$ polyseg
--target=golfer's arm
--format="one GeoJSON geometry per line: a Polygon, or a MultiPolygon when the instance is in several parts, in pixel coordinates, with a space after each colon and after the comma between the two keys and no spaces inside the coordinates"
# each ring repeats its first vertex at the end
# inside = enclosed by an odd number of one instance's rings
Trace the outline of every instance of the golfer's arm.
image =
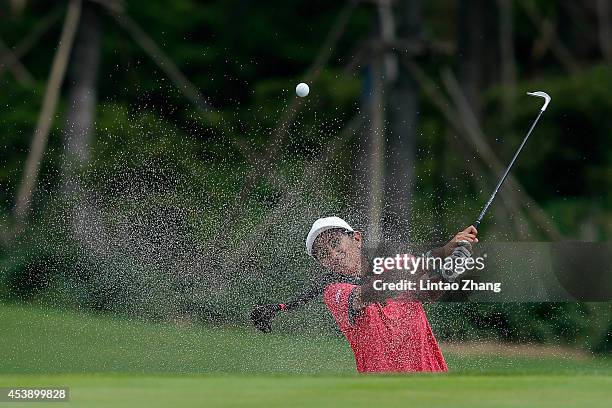
{"type": "Polygon", "coordinates": [[[442,247],[440,247],[434,248],[429,251],[432,257],[445,258],[445,249],[443,245],[442,247]]]}

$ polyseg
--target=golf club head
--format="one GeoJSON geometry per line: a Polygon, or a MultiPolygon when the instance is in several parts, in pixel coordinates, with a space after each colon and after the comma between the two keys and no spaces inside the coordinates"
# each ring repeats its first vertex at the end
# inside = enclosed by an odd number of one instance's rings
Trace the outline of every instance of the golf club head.
{"type": "Polygon", "coordinates": [[[543,111],[545,111],[551,99],[551,97],[546,93],[542,91],[536,91],[534,92],[527,92],[528,95],[540,97],[545,99],[545,102],[541,109],[543,111]]]}

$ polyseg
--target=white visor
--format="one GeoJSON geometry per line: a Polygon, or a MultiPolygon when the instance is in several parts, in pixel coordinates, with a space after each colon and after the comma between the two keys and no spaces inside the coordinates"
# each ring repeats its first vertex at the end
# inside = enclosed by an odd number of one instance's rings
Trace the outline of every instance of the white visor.
{"type": "Polygon", "coordinates": [[[306,245],[307,253],[312,256],[313,245],[317,237],[322,233],[327,230],[331,229],[338,228],[353,232],[353,228],[345,221],[338,217],[333,216],[318,219],[314,222],[310,231],[306,239],[306,245]]]}

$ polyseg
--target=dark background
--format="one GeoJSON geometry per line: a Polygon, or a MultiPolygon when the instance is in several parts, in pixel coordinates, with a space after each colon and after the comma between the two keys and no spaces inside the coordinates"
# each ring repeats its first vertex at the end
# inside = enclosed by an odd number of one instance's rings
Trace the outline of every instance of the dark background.
{"type": "MultiPolygon", "coordinates": [[[[612,232],[611,160],[612,8],[606,1],[371,1],[349,2],[303,1],[98,1],[46,2],[0,1],[0,227],[0,294],[3,300],[100,311],[150,319],[182,319],[209,324],[248,324],[246,317],[252,304],[285,300],[320,272],[304,252],[303,243],[310,224],[321,215],[341,215],[374,242],[387,236],[415,242],[444,241],[473,221],[540,108],[540,100],[526,96],[526,91],[545,90],[553,99],[479,231],[482,241],[608,241],[612,232]],[[294,86],[305,80],[312,91],[304,100],[295,98],[294,86]]],[[[564,343],[599,351],[609,351],[612,322],[610,303],[534,303],[430,305],[430,316],[438,337],[451,339],[478,338],[564,343]]],[[[287,322],[279,322],[279,330],[309,330],[333,326],[317,304],[287,322]]]]}

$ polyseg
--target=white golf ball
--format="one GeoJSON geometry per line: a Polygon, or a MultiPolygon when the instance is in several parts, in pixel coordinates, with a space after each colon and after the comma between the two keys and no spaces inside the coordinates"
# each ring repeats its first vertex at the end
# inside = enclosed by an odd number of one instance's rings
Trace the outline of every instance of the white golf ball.
{"type": "Polygon", "coordinates": [[[304,97],[308,95],[309,93],[309,86],[305,83],[299,83],[296,87],[296,94],[300,97],[304,97]]]}

